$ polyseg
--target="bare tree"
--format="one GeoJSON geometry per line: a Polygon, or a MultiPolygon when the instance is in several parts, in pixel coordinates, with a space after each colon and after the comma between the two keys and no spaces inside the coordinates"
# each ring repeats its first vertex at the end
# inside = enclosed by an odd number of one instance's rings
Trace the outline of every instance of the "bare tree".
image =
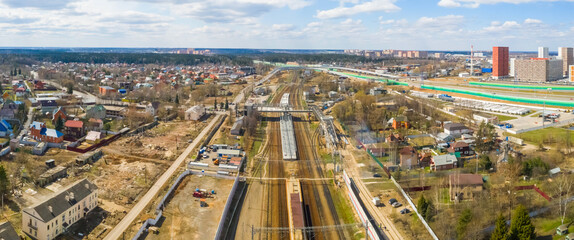
{"type": "Polygon", "coordinates": [[[573,185],[573,180],[570,174],[562,174],[554,179],[553,190],[554,194],[558,199],[559,213],[562,225],[565,220],[568,208],[569,201],[568,201],[572,194],[571,192],[573,185]]]}

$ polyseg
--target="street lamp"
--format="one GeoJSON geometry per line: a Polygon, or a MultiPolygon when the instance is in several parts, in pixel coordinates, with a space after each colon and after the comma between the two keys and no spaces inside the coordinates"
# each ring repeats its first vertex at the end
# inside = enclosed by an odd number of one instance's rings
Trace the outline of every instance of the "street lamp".
{"type": "Polygon", "coordinates": [[[543,110],[543,127],[545,124],[546,117],[545,106],[546,100],[549,93],[550,92],[552,91],[552,88],[547,88],[547,90],[546,95],[544,99],[543,110]]]}

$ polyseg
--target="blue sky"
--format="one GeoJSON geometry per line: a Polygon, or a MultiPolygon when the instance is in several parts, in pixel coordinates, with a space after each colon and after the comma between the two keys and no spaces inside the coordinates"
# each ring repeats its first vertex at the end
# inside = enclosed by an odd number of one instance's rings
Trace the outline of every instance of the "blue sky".
{"type": "Polygon", "coordinates": [[[574,0],[246,0],[10,0],[0,0],[0,46],[11,47],[173,47],[196,48],[276,48],[299,49],[406,49],[433,50],[468,50],[471,44],[478,50],[487,50],[496,45],[509,46],[512,51],[536,51],[538,46],[547,46],[553,52],[560,46],[574,46],[574,20],[571,16],[574,0]]]}

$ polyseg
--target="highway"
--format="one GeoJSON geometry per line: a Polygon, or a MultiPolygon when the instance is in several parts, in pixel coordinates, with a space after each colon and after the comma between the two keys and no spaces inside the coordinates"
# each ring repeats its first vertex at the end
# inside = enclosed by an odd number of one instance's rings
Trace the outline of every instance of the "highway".
{"type": "Polygon", "coordinates": [[[136,204],[120,222],[106,235],[105,240],[115,240],[120,238],[125,231],[129,228],[132,223],[140,214],[144,209],[147,206],[154,200],[163,187],[176,172],[192,151],[199,145],[202,140],[209,132],[219,120],[223,116],[219,115],[216,115],[202,131],[164,173],[160,177],[148,191],[136,204]]]}

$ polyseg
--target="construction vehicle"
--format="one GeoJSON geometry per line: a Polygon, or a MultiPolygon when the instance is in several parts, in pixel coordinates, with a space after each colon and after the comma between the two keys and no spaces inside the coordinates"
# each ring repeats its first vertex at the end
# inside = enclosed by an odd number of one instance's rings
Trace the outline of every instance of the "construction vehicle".
{"type": "Polygon", "coordinates": [[[207,205],[206,200],[207,199],[204,198],[200,199],[200,207],[208,207],[208,203],[207,205]]]}
{"type": "Polygon", "coordinates": [[[206,192],[199,191],[195,191],[193,194],[193,197],[198,198],[205,198],[209,197],[209,194],[206,192]]]}
{"type": "Polygon", "coordinates": [[[213,164],[215,165],[219,165],[219,159],[215,159],[214,161],[213,159],[213,164]]]}

